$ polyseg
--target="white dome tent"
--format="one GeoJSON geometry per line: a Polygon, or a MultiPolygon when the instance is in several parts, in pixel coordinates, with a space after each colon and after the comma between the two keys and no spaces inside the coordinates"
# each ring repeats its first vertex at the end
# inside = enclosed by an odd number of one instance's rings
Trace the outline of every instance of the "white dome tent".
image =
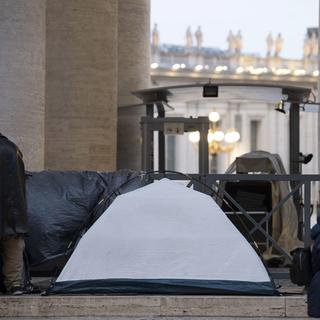
{"type": "Polygon", "coordinates": [[[119,196],[87,232],[83,237],[49,293],[91,293],[196,294],[240,294],[271,295],[276,294],[276,290],[262,262],[252,247],[233,225],[211,197],[167,179],[163,179],[136,190],[119,196]]]}

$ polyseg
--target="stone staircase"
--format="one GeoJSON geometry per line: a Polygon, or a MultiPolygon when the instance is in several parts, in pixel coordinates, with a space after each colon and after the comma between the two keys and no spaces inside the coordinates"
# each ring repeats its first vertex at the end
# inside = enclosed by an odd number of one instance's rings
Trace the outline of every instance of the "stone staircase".
{"type": "MultiPolygon", "coordinates": [[[[205,295],[188,296],[160,295],[64,295],[42,296],[33,294],[14,297],[0,294],[0,317],[116,317],[141,317],[145,318],[166,317],[227,317],[234,319],[242,317],[255,319],[259,317],[303,319],[307,317],[306,296],[304,292],[304,288],[293,285],[289,279],[287,268],[270,270],[279,292],[284,295],[271,297],[263,296],[227,296],[205,295]]],[[[49,284],[48,279],[33,279],[33,283],[43,288],[47,288],[49,284]]]]}
{"type": "Polygon", "coordinates": [[[92,295],[51,296],[26,295],[18,297],[6,296],[0,296],[0,317],[65,317],[84,316],[133,317],[179,317],[183,316],[202,317],[250,317],[254,318],[263,317],[272,317],[276,318],[281,317],[305,318],[307,316],[306,307],[305,296],[299,295],[272,297],[242,296],[148,296],[141,295],[133,296],[92,295]]]}

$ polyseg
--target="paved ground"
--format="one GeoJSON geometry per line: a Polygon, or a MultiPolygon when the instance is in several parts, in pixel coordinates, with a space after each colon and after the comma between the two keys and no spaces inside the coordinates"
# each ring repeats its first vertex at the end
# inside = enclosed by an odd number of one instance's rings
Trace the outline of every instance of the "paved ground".
{"type": "MultiPolygon", "coordinates": [[[[164,316],[163,317],[157,316],[147,316],[143,317],[139,316],[129,317],[102,316],[62,317],[41,317],[41,319],[56,320],[183,320],[181,319],[188,320],[250,320],[254,319],[259,320],[273,320],[278,319],[295,320],[312,319],[303,316],[306,314],[306,308],[304,300],[299,299],[298,306],[295,302],[291,302],[291,311],[287,314],[291,317],[274,317],[276,315],[280,315],[279,312],[273,312],[273,317],[257,317],[253,313],[251,317],[247,316],[252,314],[248,311],[244,317],[214,317],[174,316],[170,317],[164,316]],[[298,317],[292,318],[293,315],[300,315],[303,317],[298,317]]],[[[289,298],[297,295],[303,298],[302,295],[304,288],[293,285],[288,278],[288,270],[283,270],[277,269],[278,276],[276,276],[275,283],[280,287],[279,291],[289,298]]],[[[0,320],[39,320],[39,317],[1,317],[1,310],[0,312],[0,320]]],[[[46,278],[34,278],[33,282],[43,288],[47,287],[50,279],[46,278]]],[[[28,298],[36,297],[39,295],[26,295],[24,301],[28,298]]],[[[19,302],[16,307],[21,309],[21,305],[19,302]]],[[[76,313],[70,312],[65,315],[72,315],[76,313]]],[[[237,308],[235,312],[228,314],[238,314],[237,308]]],[[[29,301],[24,307],[28,309],[29,301]]],[[[264,311],[263,315],[269,314],[264,311]]],[[[86,314],[91,314],[91,312],[87,312],[86,314]]],[[[132,312],[128,312],[124,314],[129,314],[132,312]]],[[[234,307],[234,305],[230,305],[230,307],[234,307]]],[[[271,311],[269,315],[272,315],[271,311]]]]}

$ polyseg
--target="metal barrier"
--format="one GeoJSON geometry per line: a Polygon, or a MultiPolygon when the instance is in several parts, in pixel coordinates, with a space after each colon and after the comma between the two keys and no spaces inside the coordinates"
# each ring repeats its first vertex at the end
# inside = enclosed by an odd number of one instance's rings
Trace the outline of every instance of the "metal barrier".
{"type": "Polygon", "coordinates": [[[242,214],[253,224],[253,228],[249,231],[251,235],[258,230],[265,236],[267,240],[271,242],[275,249],[276,249],[289,259],[292,259],[290,255],[272,238],[272,236],[265,231],[262,226],[270,220],[275,212],[285,204],[288,199],[298,193],[303,196],[303,207],[301,212],[301,207],[297,208],[298,218],[303,218],[302,229],[302,239],[305,247],[309,247],[311,239],[310,234],[310,220],[312,212],[311,197],[311,182],[316,181],[320,181],[320,175],[286,175],[264,174],[207,174],[203,175],[199,174],[190,174],[186,175],[178,173],[168,172],[162,173],[151,173],[149,177],[153,180],[158,180],[164,177],[174,180],[190,180],[188,187],[193,185],[194,189],[211,195],[212,196],[216,195],[219,193],[228,199],[238,210],[242,214]],[[283,195],[281,200],[273,207],[271,211],[267,212],[265,217],[260,222],[256,222],[245,209],[222,188],[220,183],[223,181],[225,182],[232,181],[263,181],[276,182],[285,181],[294,186],[287,195],[283,195]],[[214,189],[214,194],[207,188],[204,186],[208,186],[214,189]]]}

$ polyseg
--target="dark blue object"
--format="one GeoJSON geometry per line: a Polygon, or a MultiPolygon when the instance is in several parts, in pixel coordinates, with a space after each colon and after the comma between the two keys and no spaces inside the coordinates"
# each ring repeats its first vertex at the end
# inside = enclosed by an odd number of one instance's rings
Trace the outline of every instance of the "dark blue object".
{"type": "Polygon", "coordinates": [[[320,217],[318,217],[316,225],[312,229],[311,233],[311,237],[314,243],[312,250],[312,266],[314,275],[313,275],[308,292],[308,315],[312,317],[320,317],[320,217]]]}
{"type": "Polygon", "coordinates": [[[273,282],[251,282],[243,281],[213,280],[179,279],[101,279],[97,280],[83,280],[71,281],[55,282],[54,286],[47,291],[48,294],[136,294],[173,294],[186,295],[190,294],[194,295],[199,294],[248,295],[278,295],[273,282]]]}

